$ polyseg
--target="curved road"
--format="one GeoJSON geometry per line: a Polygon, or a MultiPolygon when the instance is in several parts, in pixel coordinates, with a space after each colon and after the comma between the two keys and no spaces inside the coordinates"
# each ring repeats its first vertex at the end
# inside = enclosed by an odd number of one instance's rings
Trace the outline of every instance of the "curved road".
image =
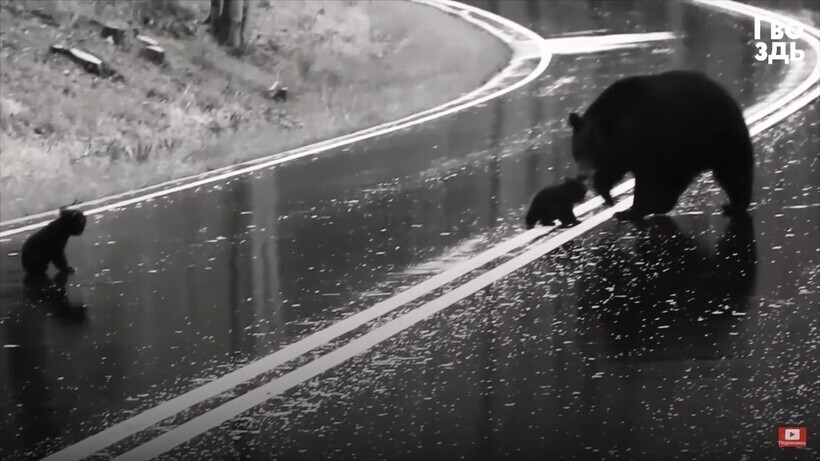
{"type": "MultiPolygon", "coordinates": [[[[672,32],[676,38],[606,51],[554,55],[545,74],[521,89],[477,107],[435,121],[220,183],[95,216],[85,235],[69,243],[69,260],[81,270],[69,280],[68,303],[88,305],[85,312],[23,290],[17,252],[25,235],[14,236],[0,243],[0,345],[0,459],[38,458],[65,447],[359,312],[518,234],[526,204],[538,188],[572,172],[566,114],[584,108],[607,84],[625,75],[679,68],[700,69],[722,82],[747,109],[799,84],[817,57],[808,50],[806,66],[754,61],[753,21],[687,3],[631,1],[469,1],[526,26],[546,38],[627,33],[672,32]]],[[[809,459],[818,455],[816,439],[820,425],[818,249],[820,210],[818,107],[816,101],[756,138],[758,196],[751,223],[729,223],[715,212],[723,197],[710,180],[699,181],[669,218],[653,219],[643,228],[609,221],[463,301],[302,384],[166,452],[167,459],[374,458],[472,458],[809,459]],[[789,424],[809,426],[809,449],[778,449],[775,428],[789,424]]],[[[384,323],[379,321],[162,424],[164,430],[208,412],[384,323]]],[[[108,455],[122,454],[161,434],[151,429],[112,447],[108,455]]],[[[783,2],[784,10],[818,9],[812,2],[783,2]]],[[[408,313],[431,296],[396,312],[408,313]]]]}

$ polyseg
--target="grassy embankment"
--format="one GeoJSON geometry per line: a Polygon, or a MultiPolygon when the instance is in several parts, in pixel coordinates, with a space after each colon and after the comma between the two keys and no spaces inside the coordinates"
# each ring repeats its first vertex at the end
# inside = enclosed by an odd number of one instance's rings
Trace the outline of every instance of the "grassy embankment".
{"type": "Polygon", "coordinates": [[[100,38],[100,28],[90,19],[123,20],[133,17],[127,2],[112,2],[96,13],[94,0],[61,0],[56,24],[32,13],[40,0],[4,0],[0,9],[0,220],[52,209],[76,199],[85,200],[149,185],[348,133],[433,107],[476,88],[507,64],[510,50],[494,37],[472,25],[429,7],[405,1],[255,0],[247,48],[241,56],[217,45],[201,22],[208,14],[208,1],[166,1],[163,12],[149,9],[155,23],[140,27],[140,32],[157,39],[166,51],[167,65],[159,66],[142,59],[135,44],[120,48],[100,38]],[[95,77],[65,57],[48,53],[54,42],[79,47],[107,61],[126,78],[124,82],[95,77]],[[274,102],[264,92],[278,79],[290,90],[287,102],[274,102]]]}

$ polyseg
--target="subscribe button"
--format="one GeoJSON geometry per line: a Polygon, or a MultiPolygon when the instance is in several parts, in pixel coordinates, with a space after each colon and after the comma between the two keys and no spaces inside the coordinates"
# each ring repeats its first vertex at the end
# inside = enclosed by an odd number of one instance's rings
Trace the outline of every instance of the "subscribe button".
{"type": "Polygon", "coordinates": [[[806,427],[778,427],[778,446],[781,447],[805,448],[807,436],[806,431],[806,427]]]}

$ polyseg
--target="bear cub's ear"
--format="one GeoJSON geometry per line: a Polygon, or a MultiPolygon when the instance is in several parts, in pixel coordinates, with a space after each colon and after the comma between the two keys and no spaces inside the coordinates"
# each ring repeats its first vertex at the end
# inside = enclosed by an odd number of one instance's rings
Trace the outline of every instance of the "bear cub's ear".
{"type": "Polygon", "coordinates": [[[59,208],[59,215],[61,216],[65,216],[71,214],[71,210],[68,209],[69,206],[73,206],[77,204],[78,203],[78,199],[74,199],[76,200],[70,205],[64,205],[60,207],[59,208]]]}
{"type": "Polygon", "coordinates": [[[575,131],[579,130],[582,126],[582,120],[580,116],[576,113],[575,114],[574,112],[569,114],[569,124],[573,129],[575,131]]]}

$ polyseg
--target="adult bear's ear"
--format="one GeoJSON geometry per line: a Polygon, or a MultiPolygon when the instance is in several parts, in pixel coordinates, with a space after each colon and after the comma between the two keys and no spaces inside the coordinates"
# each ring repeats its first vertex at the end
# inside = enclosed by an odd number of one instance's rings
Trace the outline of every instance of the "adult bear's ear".
{"type": "Polygon", "coordinates": [[[577,131],[581,128],[583,123],[581,118],[578,114],[573,112],[569,114],[569,119],[568,117],[569,125],[572,127],[573,131],[577,131]]]}

